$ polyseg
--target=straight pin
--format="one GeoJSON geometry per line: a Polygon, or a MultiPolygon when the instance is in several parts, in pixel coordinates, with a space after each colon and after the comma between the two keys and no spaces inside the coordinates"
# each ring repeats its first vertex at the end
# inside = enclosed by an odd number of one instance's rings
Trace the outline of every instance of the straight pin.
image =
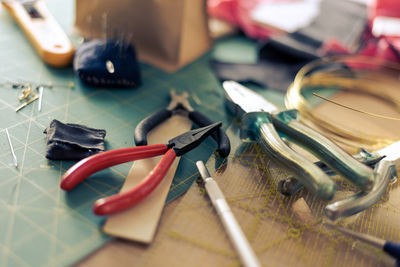
{"type": "Polygon", "coordinates": [[[87,30],[88,34],[87,34],[88,36],[89,37],[85,39],[91,39],[92,37],[92,18],[90,15],[86,17],[87,30]]]}
{"type": "Polygon", "coordinates": [[[42,105],[43,91],[43,86],[40,86],[38,87],[39,95],[38,110],[40,113],[42,105]]]}
{"type": "Polygon", "coordinates": [[[125,43],[129,44],[127,45],[131,44],[133,37],[133,33],[131,32],[130,31],[127,35],[127,37],[125,41],[125,43]]]}
{"type": "Polygon", "coordinates": [[[22,104],[18,107],[17,107],[15,111],[17,112],[31,103],[38,99],[40,97],[37,95],[28,101],[22,104]]]}
{"type": "Polygon", "coordinates": [[[40,86],[44,86],[42,87],[51,89],[55,87],[72,88],[74,88],[75,85],[74,82],[71,81],[65,84],[53,84],[52,82],[48,82],[43,84],[44,83],[37,85],[40,86]]]}
{"type": "Polygon", "coordinates": [[[122,55],[124,46],[125,37],[125,33],[123,32],[121,32],[119,39],[120,39],[119,46],[119,56],[121,59],[122,55]]]}
{"type": "Polygon", "coordinates": [[[12,155],[15,168],[16,167],[18,167],[17,157],[16,157],[13,147],[9,133],[7,128],[5,129],[9,145],[12,155]]]}
{"type": "Polygon", "coordinates": [[[117,47],[118,35],[118,30],[117,28],[113,28],[112,36],[112,40],[116,41],[114,43],[115,47],[117,47]]]}
{"type": "Polygon", "coordinates": [[[126,41],[125,39],[124,42],[126,45],[126,46],[123,53],[123,57],[127,54],[129,47],[130,43],[131,44],[133,36],[133,33],[131,32],[130,31],[127,35],[126,41]]]}
{"type": "Polygon", "coordinates": [[[26,81],[16,82],[9,81],[9,82],[2,84],[0,84],[0,86],[5,86],[5,85],[13,87],[11,88],[14,89],[21,89],[26,88],[34,84],[36,85],[36,87],[42,86],[45,88],[49,88],[51,89],[55,87],[70,88],[74,88],[74,82],[71,81],[67,83],[63,84],[54,84],[54,83],[50,81],[43,83],[38,83],[30,81],[26,81]]]}
{"type": "Polygon", "coordinates": [[[103,49],[104,51],[107,47],[107,22],[108,24],[107,19],[107,15],[108,17],[107,13],[103,13],[102,16],[102,22],[101,33],[104,44],[103,49]]]}
{"type": "Polygon", "coordinates": [[[355,239],[359,240],[375,247],[382,250],[391,256],[396,259],[396,266],[399,266],[400,258],[400,243],[391,241],[388,241],[377,237],[371,236],[367,234],[355,232],[349,229],[344,228],[336,225],[329,222],[325,222],[324,225],[325,225],[351,237],[355,239]]]}

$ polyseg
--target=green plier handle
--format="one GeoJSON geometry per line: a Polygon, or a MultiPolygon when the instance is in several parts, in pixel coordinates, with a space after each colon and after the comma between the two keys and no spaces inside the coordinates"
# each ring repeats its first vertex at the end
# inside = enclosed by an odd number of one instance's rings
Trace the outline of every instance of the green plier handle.
{"type": "Polygon", "coordinates": [[[325,200],[332,200],[336,187],[334,181],[317,166],[287,146],[282,140],[277,131],[286,135],[293,141],[306,149],[331,168],[357,186],[363,191],[369,191],[372,187],[374,183],[374,173],[372,169],[366,166],[341,149],[334,143],[314,130],[300,123],[297,119],[297,110],[287,110],[278,113],[254,112],[246,113],[242,119],[244,133],[248,134],[259,141],[263,150],[279,163],[291,170],[306,188],[313,193],[319,198],[325,200]]]}

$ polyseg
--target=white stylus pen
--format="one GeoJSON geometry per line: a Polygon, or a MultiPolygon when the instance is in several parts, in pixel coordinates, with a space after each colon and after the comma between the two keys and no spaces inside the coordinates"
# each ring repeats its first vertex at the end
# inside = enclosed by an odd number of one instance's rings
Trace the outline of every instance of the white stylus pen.
{"type": "Polygon", "coordinates": [[[211,177],[206,167],[202,161],[197,161],[196,165],[203,180],[205,185],[206,190],[216,211],[222,222],[233,245],[238,253],[241,260],[244,266],[249,267],[256,267],[261,266],[257,258],[248,241],[236,220],[230,208],[227,203],[223,194],[215,180],[211,177]]]}

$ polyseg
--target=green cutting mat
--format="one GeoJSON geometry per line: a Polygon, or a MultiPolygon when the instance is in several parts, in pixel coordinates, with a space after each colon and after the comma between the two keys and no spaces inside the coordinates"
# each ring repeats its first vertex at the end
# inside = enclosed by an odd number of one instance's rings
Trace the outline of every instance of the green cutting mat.
{"type": "MultiPolygon", "coordinates": [[[[170,74],[146,65],[141,65],[143,85],[136,89],[103,89],[89,88],[81,84],[71,69],[53,69],[44,65],[21,31],[4,9],[0,9],[0,16],[0,104],[0,266],[47,266],[70,265],[97,248],[110,238],[99,230],[104,218],[92,215],[92,205],[96,199],[115,193],[119,190],[131,166],[131,163],[116,166],[96,174],[68,194],[59,189],[60,176],[75,162],[59,161],[50,161],[45,158],[45,136],[42,132],[54,118],[64,122],[83,124],[95,128],[105,129],[107,133],[106,140],[107,150],[132,146],[134,128],[141,119],[155,111],[167,106],[169,102],[169,91],[172,87],[177,91],[188,91],[191,97],[191,104],[197,110],[206,114],[216,121],[221,119],[227,127],[227,118],[223,103],[223,91],[208,66],[210,53],[175,74],[170,74]],[[7,85],[8,81],[16,82],[29,81],[35,84],[51,82],[55,85],[53,89],[45,88],[43,96],[42,112],[37,111],[37,102],[16,113],[15,108],[19,105],[18,96],[22,92],[7,85]],[[12,159],[5,132],[7,127],[18,159],[18,169],[12,165],[12,159]],[[75,87],[69,89],[66,85],[70,82],[75,82],[75,87]]],[[[181,159],[169,198],[169,200],[183,193],[196,177],[195,160],[206,160],[215,148],[215,144],[211,138],[181,159]]],[[[52,0],[47,2],[49,9],[67,32],[72,26],[74,14],[73,1],[52,0]]]]}

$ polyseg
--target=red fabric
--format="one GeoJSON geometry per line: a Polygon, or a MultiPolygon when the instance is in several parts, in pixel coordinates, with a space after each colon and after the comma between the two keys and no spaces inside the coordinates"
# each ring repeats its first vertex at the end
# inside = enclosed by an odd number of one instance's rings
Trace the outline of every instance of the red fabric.
{"type": "Polygon", "coordinates": [[[364,40],[364,46],[359,54],[366,56],[372,56],[378,58],[394,61],[400,62],[400,36],[395,37],[391,36],[380,36],[379,38],[372,35],[371,30],[373,23],[375,18],[379,16],[399,18],[400,19],[400,0],[374,0],[371,4],[368,9],[369,21],[369,29],[366,33],[364,40]]]}
{"type": "MultiPolygon", "coordinates": [[[[258,5],[265,2],[276,2],[285,0],[208,0],[208,11],[210,16],[224,20],[240,28],[250,38],[259,40],[266,39],[271,35],[276,33],[255,24],[251,19],[250,16],[251,11],[258,5]]],[[[363,48],[356,53],[361,55],[370,56],[400,62],[400,37],[386,37],[376,38],[370,33],[371,23],[376,16],[385,16],[400,17],[400,0],[375,0],[369,7],[369,27],[363,39],[363,48]]],[[[353,53],[349,49],[335,40],[328,40],[320,49],[321,55],[344,54],[353,53]]]]}
{"type": "Polygon", "coordinates": [[[369,16],[371,20],[377,16],[396,17],[400,18],[400,1],[398,0],[374,0],[371,5],[369,11],[369,16]]]}
{"type": "Polygon", "coordinates": [[[398,38],[391,38],[381,37],[381,38],[374,40],[370,40],[367,44],[362,50],[359,54],[361,55],[368,56],[372,56],[376,58],[386,59],[387,60],[400,62],[400,39],[398,38]]]}
{"type": "Polygon", "coordinates": [[[242,29],[247,36],[254,39],[264,39],[268,37],[272,32],[255,24],[251,19],[250,16],[251,11],[259,4],[265,2],[277,2],[283,0],[208,0],[208,12],[210,16],[226,21],[232,24],[237,26],[242,29]]]}

